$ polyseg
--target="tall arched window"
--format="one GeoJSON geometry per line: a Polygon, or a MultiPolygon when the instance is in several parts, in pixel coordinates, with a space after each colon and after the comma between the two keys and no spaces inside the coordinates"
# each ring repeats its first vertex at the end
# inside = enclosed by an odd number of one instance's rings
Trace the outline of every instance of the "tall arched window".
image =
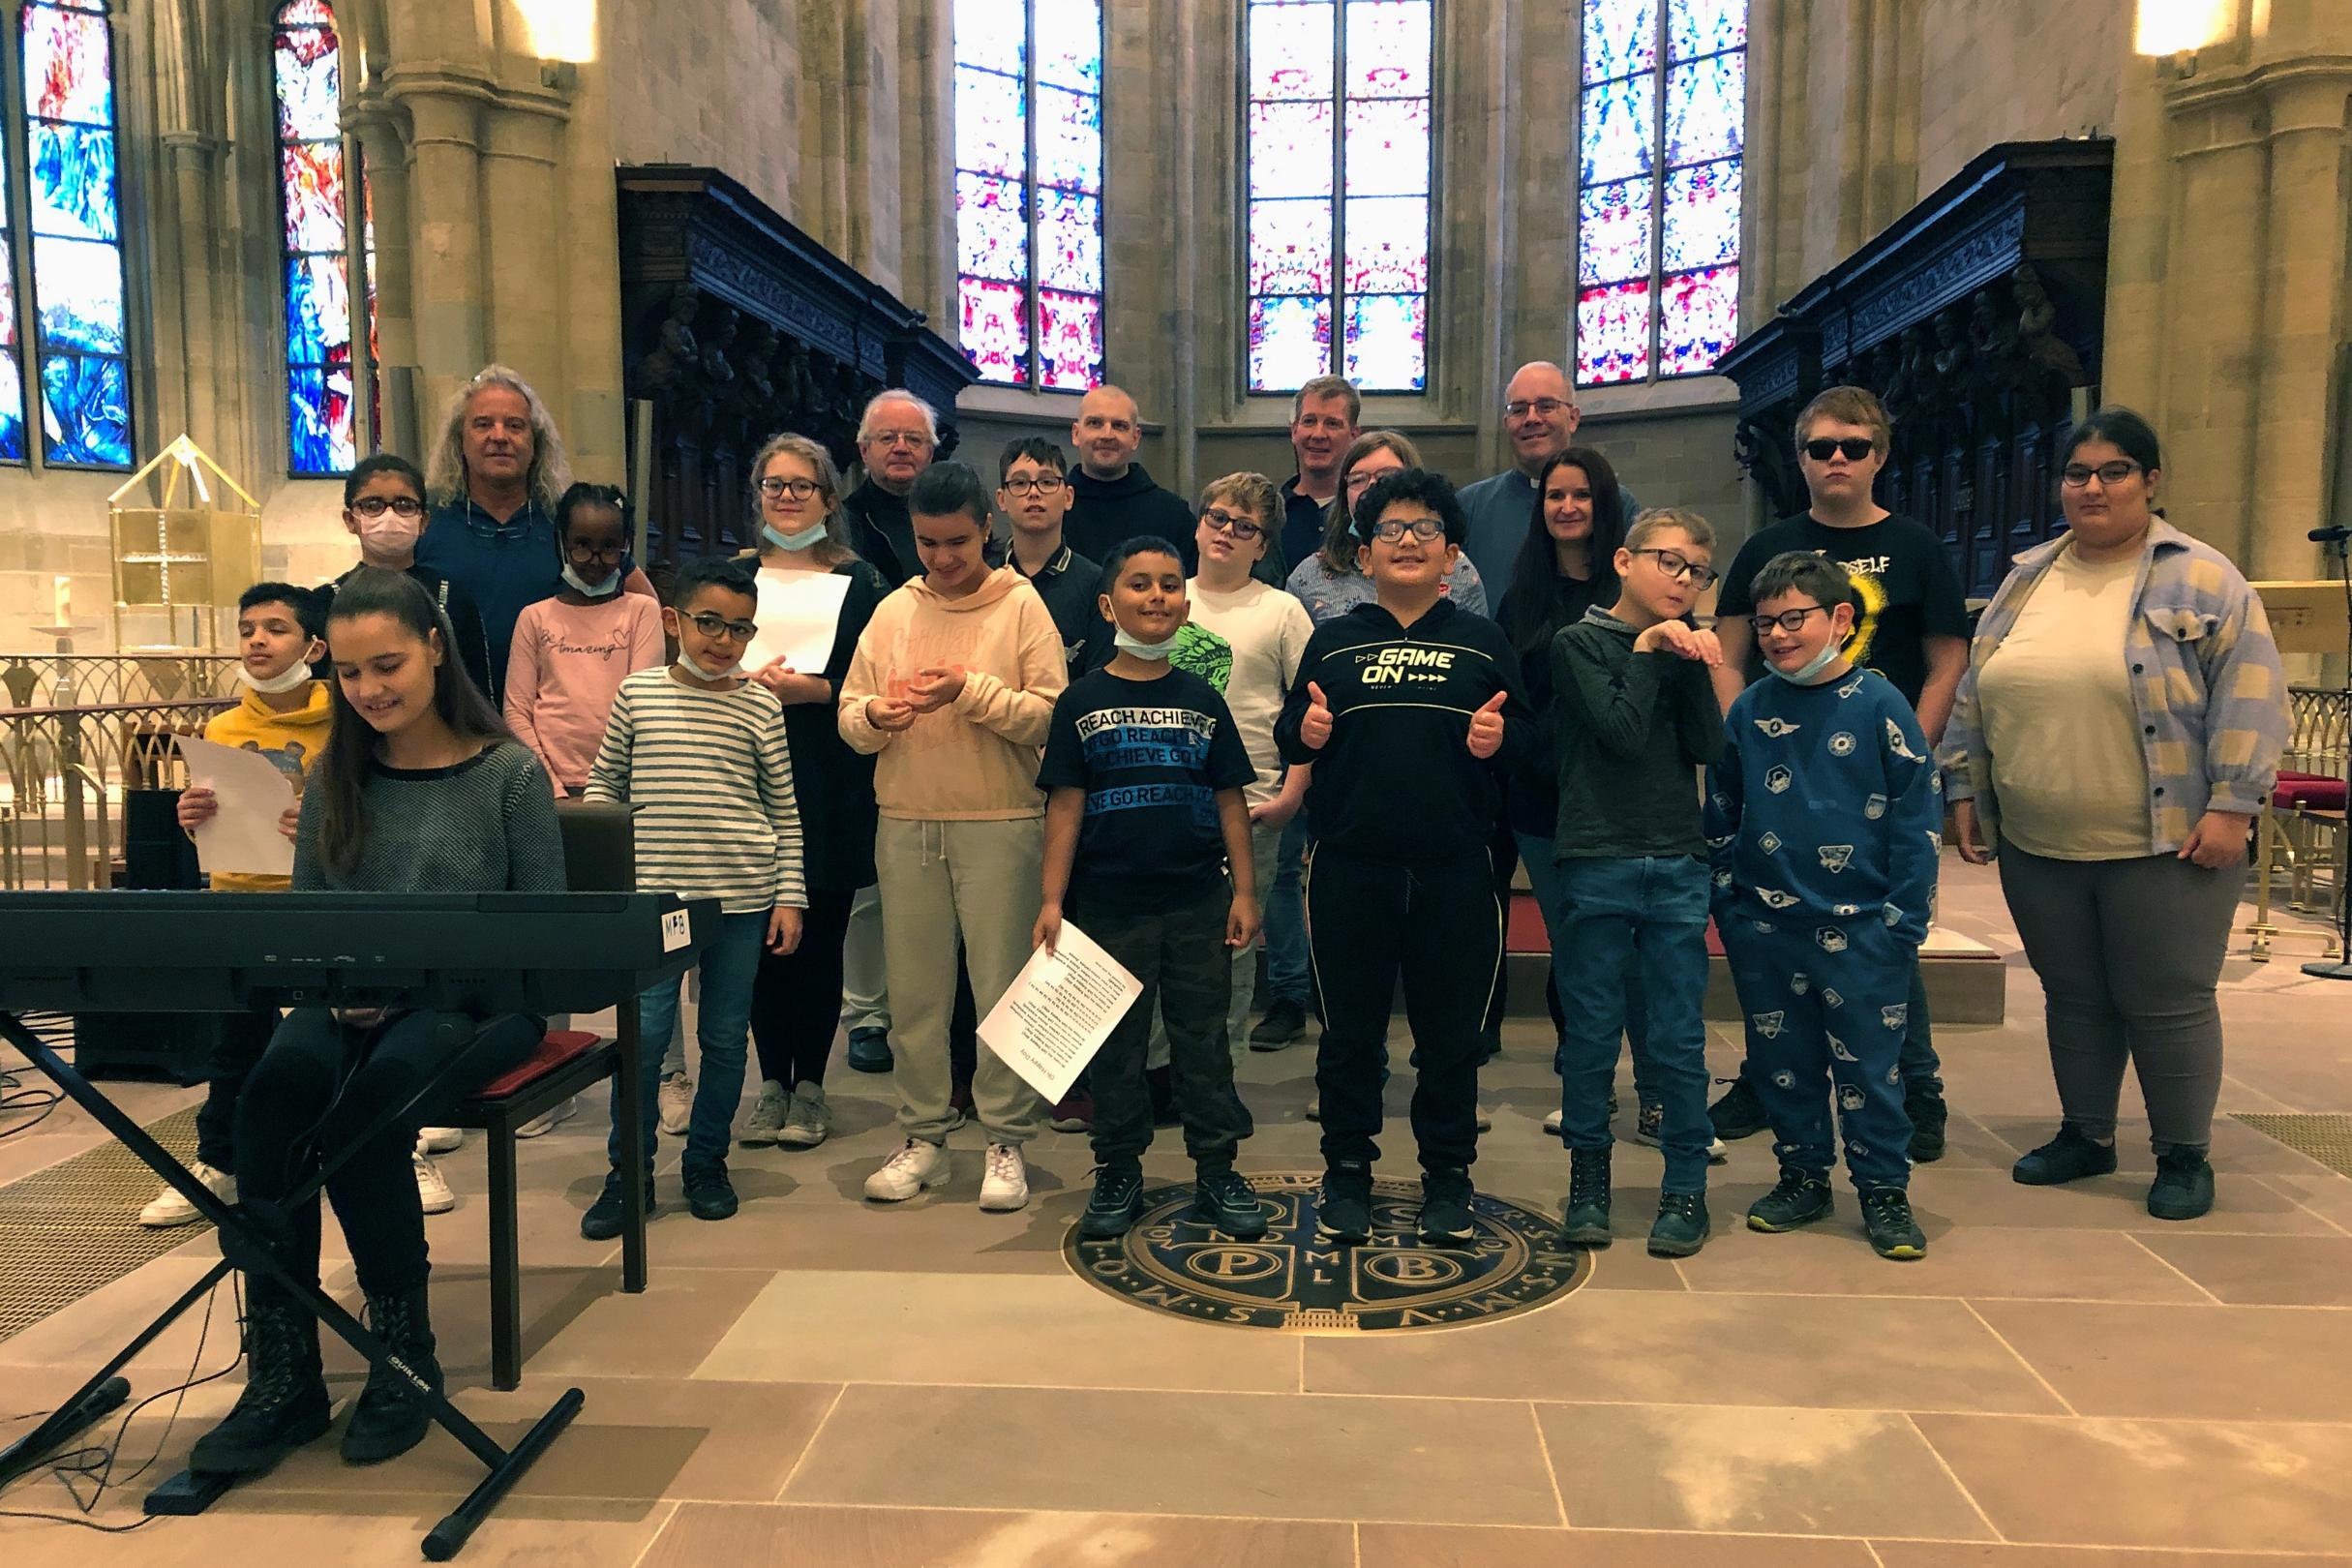
{"type": "Polygon", "coordinates": [[[346,161],[340,118],[340,48],[329,0],[287,0],[277,12],[273,42],[284,262],[286,403],[289,470],[298,476],[346,473],[356,461],[346,161]]]}
{"type": "Polygon", "coordinates": [[[1290,392],[1314,376],[1341,373],[1365,391],[1417,392],[1426,388],[1432,166],[1432,0],[1250,0],[1247,8],[1249,310],[1247,385],[1250,392],[1290,392]]]}
{"type": "Polygon", "coordinates": [[[1083,390],[1101,383],[1103,375],[1102,120],[1102,20],[1100,0],[956,0],[953,15],[955,186],[960,341],[985,381],[1048,389],[1083,390]]]}
{"type": "Polygon", "coordinates": [[[125,277],[120,236],[111,41],[105,0],[28,0],[21,13],[20,34],[32,256],[31,274],[45,462],[63,466],[128,467],[134,448],[126,337],[125,277]]]}
{"type": "Polygon", "coordinates": [[[1582,386],[1706,374],[1736,340],[1747,0],[1583,0],[1583,59],[1579,128],[1577,381],[1582,386]]]}

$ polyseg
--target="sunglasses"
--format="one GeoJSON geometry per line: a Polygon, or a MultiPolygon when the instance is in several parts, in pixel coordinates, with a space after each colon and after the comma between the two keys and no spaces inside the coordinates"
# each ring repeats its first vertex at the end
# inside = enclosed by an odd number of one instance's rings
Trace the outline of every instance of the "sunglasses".
{"type": "Polygon", "coordinates": [[[1816,462],[1828,462],[1833,455],[1842,455],[1851,462],[1859,462],[1875,450],[1874,441],[1865,437],[1848,437],[1839,439],[1818,438],[1804,442],[1803,451],[1816,462]]]}

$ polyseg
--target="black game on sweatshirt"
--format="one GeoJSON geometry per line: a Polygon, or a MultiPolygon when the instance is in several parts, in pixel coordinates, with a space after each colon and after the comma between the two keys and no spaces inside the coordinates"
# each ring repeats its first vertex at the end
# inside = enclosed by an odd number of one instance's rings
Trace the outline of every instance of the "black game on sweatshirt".
{"type": "Polygon", "coordinates": [[[1408,628],[1376,603],[1360,606],[1314,630],[1276,726],[1276,741],[1285,763],[1313,766],[1305,805],[1315,837],[1360,859],[1387,864],[1436,864],[1486,851],[1495,831],[1506,769],[1534,743],[1534,718],[1521,692],[1516,655],[1498,625],[1441,598],[1408,628]],[[1503,742],[1493,758],[1479,760],[1466,744],[1471,715],[1498,692],[1505,694],[1503,742]],[[1330,739],[1319,752],[1302,745],[1299,727],[1310,704],[1309,683],[1319,686],[1335,717],[1330,739]]]}

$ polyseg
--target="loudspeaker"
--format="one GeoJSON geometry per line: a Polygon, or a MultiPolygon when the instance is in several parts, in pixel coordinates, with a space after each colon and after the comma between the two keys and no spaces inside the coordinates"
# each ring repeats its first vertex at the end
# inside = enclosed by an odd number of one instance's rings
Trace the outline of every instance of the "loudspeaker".
{"type": "Polygon", "coordinates": [[[177,826],[176,810],[180,790],[126,790],[123,799],[124,871],[117,886],[135,890],[196,890],[203,886],[196,845],[177,826]]]}

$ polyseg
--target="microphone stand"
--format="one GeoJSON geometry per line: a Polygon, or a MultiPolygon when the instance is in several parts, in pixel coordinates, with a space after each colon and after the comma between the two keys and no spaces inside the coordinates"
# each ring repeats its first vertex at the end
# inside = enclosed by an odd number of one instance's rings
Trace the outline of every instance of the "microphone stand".
{"type": "MultiPolygon", "coordinates": [[[[2352,981],[2352,895],[2346,889],[2347,868],[2352,868],[2352,844],[2345,836],[2352,831],[2352,810],[2348,810],[2344,823],[2338,827],[2335,896],[2338,954],[2335,961],[2314,961],[2301,965],[2303,973],[2312,977],[2352,981]]],[[[2312,530],[2311,538],[2323,543],[2327,557],[2334,561],[2345,590],[2347,618],[2347,657],[2345,698],[2348,725],[2352,725],[2352,554],[2348,554],[2347,537],[2352,531],[2338,525],[2312,530]]],[[[2352,728],[2347,729],[2344,764],[2348,805],[2352,805],[2352,728]]]]}

